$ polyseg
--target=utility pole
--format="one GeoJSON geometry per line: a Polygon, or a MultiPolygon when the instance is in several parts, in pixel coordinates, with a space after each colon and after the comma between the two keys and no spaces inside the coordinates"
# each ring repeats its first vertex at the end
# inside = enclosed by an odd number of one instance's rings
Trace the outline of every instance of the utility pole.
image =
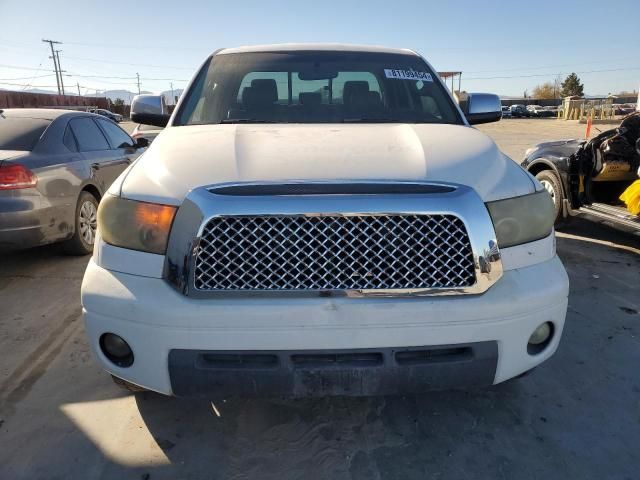
{"type": "Polygon", "coordinates": [[[62,76],[63,71],[61,68],[59,53],[62,50],[55,50],[58,67],[60,78],[60,84],[62,92],[62,95],[65,95],[65,92],[63,80],[63,74],[62,76]]]}
{"type": "Polygon", "coordinates": [[[57,84],[58,94],[61,94],[60,82],[59,71],[56,54],[55,53],[53,45],[56,44],[61,44],[61,42],[52,40],[44,39],[41,40],[45,43],[49,43],[51,50],[52,54],[50,58],[53,59],[54,65],[54,69],[56,76],[56,80],[57,84]]]}
{"type": "Polygon", "coordinates": [[[136,73],[137,77],[137,82],[138,94],[142,93],[141,92],[140,87],[140,77],[139,73],[136,73]]]}
{"type": "Polygon", "coordinates": [[[173,86],[172,82],[170,82],[171,92],[171,101],[174,106],[175,104],[175,99],[173,86]]]}
{"type": "Polygon", "coordinates": [[[81,94],[79,82],[77,82],[78,96],[81,96],[81,94]]]}

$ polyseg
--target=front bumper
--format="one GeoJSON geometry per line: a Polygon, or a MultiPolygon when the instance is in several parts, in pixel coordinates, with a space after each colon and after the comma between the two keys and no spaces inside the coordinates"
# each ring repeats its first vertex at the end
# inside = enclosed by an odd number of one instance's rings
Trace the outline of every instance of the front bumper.
{"type": "Polygon", "coordinates": [[[493,384],[498,356],[497,342],[479,342],[472,344],[461,344],[433,347],[428,346],[407,348],[351,349],[347,350],[223,351],[171,350],[169,354],[169,370],[173,394],[181,396],[214,398],[232,396],[284,396],[300,397],[323,396],[358,396],[389,395],[405,392],[415,393],[459,386],[484,386],[493,384]]]}
{"type": "MultiPolygon", "coordinates": [[[[345,350],[351,353],[367,350],[379,351],[385,359],[399,350],[440,346],[472,348],[483,342],[495,343],[497,354],[494,366],[456,364],[443,375],[436,375],[432,367],[422,378],[425,387],[434,388],[501,382],[531,369],[551,356],[558,347],[567,310],[568,280],[565,270],[557,256],[547,261],[530,266],[507,271],[495,285],[482,295],[409,298],[294,298],[286,297],[193,299],[180,294],[163,280],[109,271],[90,262],[84,278],[82,292],[83,311],[91,347],[104,368],[116,376],[159,393],[215,396],[216,392],[226,395],[235,393],[228,383],[222,388],[223,375],[216,376],[215,369],[202,364],[202,354],[239,353],[273,354],[279,358],[297,351],[331,354],[345,350]],[[100,350],[99,337],[106,332],[117,333],[131,345],[136,359],[129,368],[120,368],[109,361],[100,350]],[[534,355],[527,353],[528,338],[540,324],[548,321],[554,324],[554,335],[546,348],[534,355]]],[[[374,392],[400,393],[400,386],[416,391],[416,381],[378,390],[352,388],[346,393],[344,384],[354,385],[367,375],[348,366],[342,369],[336,364],[332,368],[343,374],[338,393],[355,394],[374,392]]],[[[298,394],[335,394],[330,377],[316,376],[308,368],[303,374],[321,383],[324,377],[326,388],[294,389],[291,377],[278,392],[298,394]]],[[[250,393],[258,395],[276,393],[266,387],[253,389],[250,393]]],[[[240,382],[235,394],[248,394],[247,386],[240,382]]],[[[386,362],[385,367],[395,367],[394,362],[386,362]]],[[[474,359],[487,358],[476,353],[474,359]]]]}

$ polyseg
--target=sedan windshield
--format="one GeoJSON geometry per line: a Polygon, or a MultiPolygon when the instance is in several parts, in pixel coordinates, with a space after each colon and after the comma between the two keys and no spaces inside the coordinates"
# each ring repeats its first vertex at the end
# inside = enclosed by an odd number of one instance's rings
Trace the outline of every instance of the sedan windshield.
{"type": "Polygon", "coordinates": [[[187,93],[173,125],[236,123],[447,123],[463,124],[462,120],[450,96],[424,61],[416,55],[361,52],[294,51],[251,53],[221,54],[214,57],[201,70],[187,93]]]}
{"type": "Polygon", "coordinates": [[[8,117],[0,115],[0,150],[20,150],[29,151],[33,150],[44,131],[51,122],[49,120],[37,118],[13,117],[8,117]]]}

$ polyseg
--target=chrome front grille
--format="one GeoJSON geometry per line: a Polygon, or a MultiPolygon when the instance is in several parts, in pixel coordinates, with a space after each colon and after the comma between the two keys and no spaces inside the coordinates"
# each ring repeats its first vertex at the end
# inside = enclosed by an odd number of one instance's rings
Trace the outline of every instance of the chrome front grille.
{"type": "Polygon", "coordinates": [[[215,216],[206,223],[196,250],[193,281],[196,291],[292,291],[452,289],[469,287],[475,284],[476,280],[472,247],[464,224],[458,216],[444,214],[388,215],[317,215],[215,216]]]}

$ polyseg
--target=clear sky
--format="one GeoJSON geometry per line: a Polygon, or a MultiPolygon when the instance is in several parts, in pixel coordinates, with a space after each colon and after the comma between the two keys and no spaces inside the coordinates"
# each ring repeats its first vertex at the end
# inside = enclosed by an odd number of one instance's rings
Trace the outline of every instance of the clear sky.
{"type": "Polygon", "coordinates": [[[134,77],[139,73],[143,90],[159,91],[183,87],[207,54],[220,47],[264,43],[301,42],[336,42],[359,43],[411,48],[423,54],[437,70],[462,70],[462,89],[518,96],[561,73],[577,72],[584,84],[586,94],[604,94],[637,89],[640,85],[640,0],[582,0],[488,1],[370,0],[278,1],[274,0],[204,1],[152,1],[0,0],[0,80],[2,88],[23,89],[8,83],[55,87],[49,47],[41,38],[58,40],[62,67],[68,71],[65,81],[69,88],[77,84],[94,89],[137,89],[134,77]]]}

